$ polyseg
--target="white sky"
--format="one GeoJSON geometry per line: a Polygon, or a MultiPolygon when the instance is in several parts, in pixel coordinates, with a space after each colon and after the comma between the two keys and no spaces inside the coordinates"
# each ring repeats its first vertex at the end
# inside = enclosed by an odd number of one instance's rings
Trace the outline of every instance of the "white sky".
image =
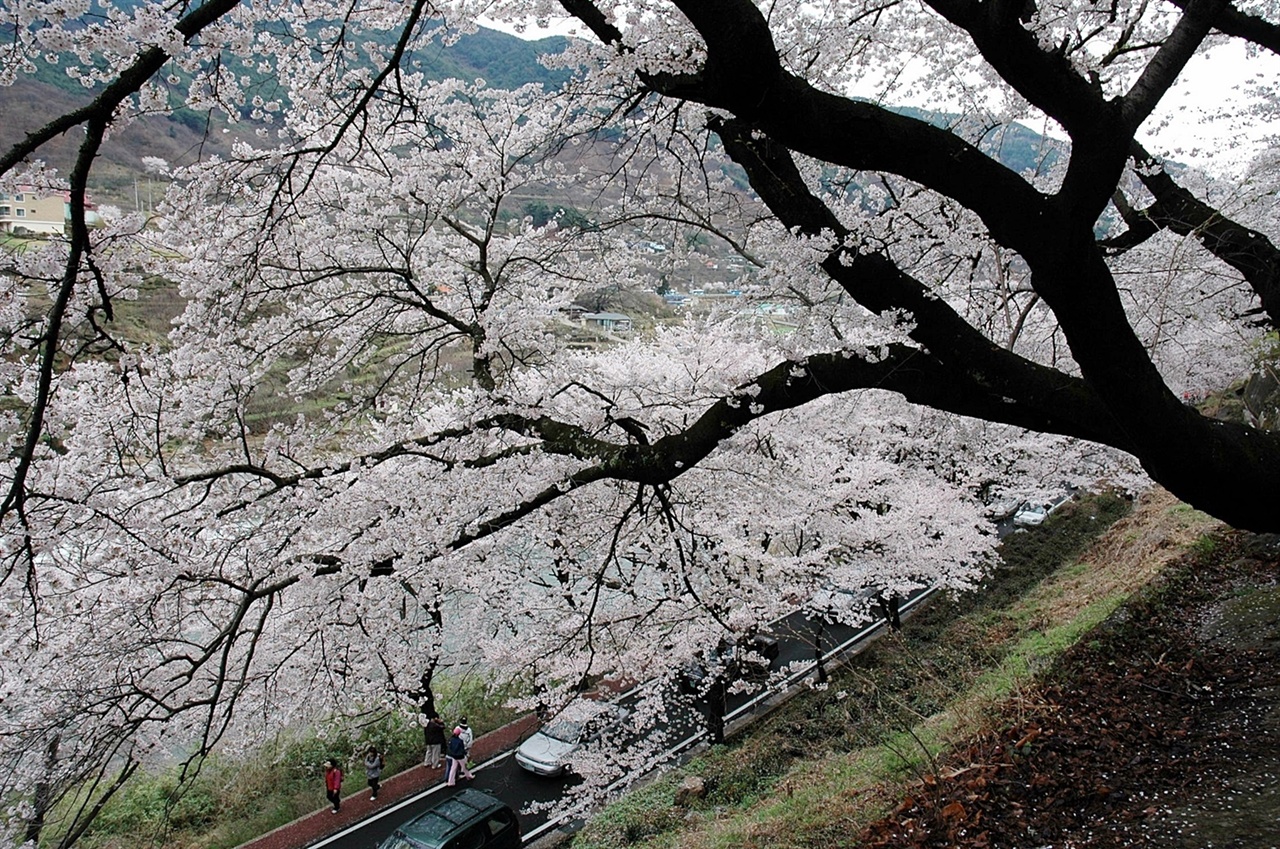
{"type": "Polygon", "coordinates": [[[517,32],[512,25],[491,20],[481,15],[479,22],[482,26],[517,36],[525,40],[536,40],[557,35],[583,35],[585,30],[577,19],[567,16],[549,19],[550,26],[543,28],[528,24],[523,32],[517,32]]]}
{"type": "Polygon", "coordinates": [[[1280,115],[1275,93],[1280,87],[1280,57],[1267,51],[1250,57],[1241,43],[1233,42],[1193,60],[1184,73],[1187,84],[1171,90],[1155,114],[1144,125],[1141,132],[1167,148],[1169,157],[1224,174],[1241,170],[1254,155],[1280,135],[1280,115]]]}

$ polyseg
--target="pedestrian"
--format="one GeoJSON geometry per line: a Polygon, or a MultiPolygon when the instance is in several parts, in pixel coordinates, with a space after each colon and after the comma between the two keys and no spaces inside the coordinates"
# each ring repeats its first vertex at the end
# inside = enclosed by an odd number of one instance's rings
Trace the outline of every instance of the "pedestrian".
{"type": "Polygon", "coordinates": [[[325,764],[325,782],[327,799],[333,804],[331,813],[336,814],[340,812],[340,793],[343,777],[342,771],[334,759],[328,759],[325,764]]]}
{"type": "Polygon", "coordinates": [[[371,746],[366,754],[364,763],[368,784],[371,790],[371,800],[376,800],[379,790],[379,784],[384,762],[383,755],[375,748],[371,746]]]}
{"type": "Polygon", "coordinates": [[[468,751],[463,738],[463,730],[460,726],[454,728],[448,744],[446,763],[446,782],[448,786],[454,786],[460,773],[467,779],[471,780],[475,777],[467,767],[467,761],[468,751]]]}
{"type": "Polygon", "coordinates": [[[437,714],[430,718],[424,732],[426,747],[426,753],[424,759],[424,765],[434,769],[440,767],[442,756],[446,742],[446,727],[441,717],[437,714]]]}
{"type": "Polygon", "coordinates": [[[466,716],[459,718],[458,726],[461,730],[461,736],[468,752],[471,750],[474,740],[474,735],[467,722],[466,716]]]}
{"type": "Polygon", "coordinates": [[[461,729],[461,737],[466,748],[469,758],[472,747],[473,747],[474,737],[473,733],[467,722],[467,718],[464,716],[459,719],[458,725],[461,729]]]}

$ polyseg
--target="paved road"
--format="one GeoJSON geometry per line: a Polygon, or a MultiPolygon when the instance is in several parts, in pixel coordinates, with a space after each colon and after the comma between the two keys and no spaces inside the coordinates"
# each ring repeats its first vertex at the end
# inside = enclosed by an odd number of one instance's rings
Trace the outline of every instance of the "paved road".
{"type": "MultiPolygon", "coordinates": [[[[725,700],[725,722],[731,733],[755,720],[796,688],[802,680],[813,677],[817,663],[834,664],[861,650],[886,629],[884,619],[869,619],[856,626],[829,623],[798,612],[770,625],[767,632],[778,640],[778,655],[769,666],[774,671],[791,668],[780,684],[760,693],[729,694],[725,700]]],[[[519,811],[534,802],[548,802],[560,799],[566,789],[577,780],[572,776],[553,778],[535,776],[520,768],[508,751],[480,765],[474,781],[461,783],[489,791],[519,811]]],[[[439,785],[391,806],[341,832],[312,845],[328,849],[374,849],[398,826],[457,790],[439,785]]],[[[706,738],[693,703],[689,702],[688,716],[674,720],[679,727],[670,729],[680,740],[671,751],[687,752],[706,738]]],[[[564,815],[550,822],[546,813],[521,814],[521,827],[528,843],[559,827],[572,828],[571,817],[564,815]]],[[[901,603],[901,613],[905,617],[931,594],[927,591],[901,603]]],[[[621,704],[636,697],[636,690],[618,697],[621,704]]]]}
{"type": "MultiPolygon", "coordinates": [[[[442,784],[380,811],[373,816],[313,845],[330,849],[374,849],[400,825],[433,805],[440,799],[466,786],[487,790],[517,808],[534,801],[551,801],[559,798],[572,779],[537,777],[518,767],[510,753],[505,753],[473,770],[477,778],[473,782],[462,781],[456,789],[442,784]]],[[[522,830],[527,834],[547,820],[545,815],[521,815],[522,830]]]]}

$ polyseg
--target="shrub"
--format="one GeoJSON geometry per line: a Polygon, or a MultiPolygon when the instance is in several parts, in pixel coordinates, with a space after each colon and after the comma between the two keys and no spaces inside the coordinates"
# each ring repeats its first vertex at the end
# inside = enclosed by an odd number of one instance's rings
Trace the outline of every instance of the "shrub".
{"type": "MultiPolygon", "coordinates": [[[[247,756],[234,759],[208,758],[198,772],[183,783],[177,767],[156,768],[146,775],[138,775],[106,804],[82,842],[87,848],[137,846],[143,837],[157,846],[182,846],[191,849],[229,849],[320,807],[323,802],[322,765],[334,757],[349,775],[353,791],[363,781],[362,762],[364,752],[372,745],[384,753],[387,776],[419,764],[423,753],[423,738],[417,715],[379,708],[354,721],[337,721],[295,733],[286,733],[247,756]]],[[[451,721],[465,715],[478,735],[514,720],[516,713],[505,707],[515,683],[495,684],[482,676],[473,675],[437,681],[437,697],[441,712],[451,721]]]]}

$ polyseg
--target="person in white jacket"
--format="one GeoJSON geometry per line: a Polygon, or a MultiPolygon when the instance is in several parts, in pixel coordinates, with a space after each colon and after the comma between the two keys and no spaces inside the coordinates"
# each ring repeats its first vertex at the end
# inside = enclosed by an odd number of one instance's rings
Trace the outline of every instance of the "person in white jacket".
{"type": "Polygon", "coordinates": [[[474,739],[474,735],[467,722],[466,716],[459,718],[458,727],[461,731],[461,736],[468,752],[471,750],[474,739]]]}

